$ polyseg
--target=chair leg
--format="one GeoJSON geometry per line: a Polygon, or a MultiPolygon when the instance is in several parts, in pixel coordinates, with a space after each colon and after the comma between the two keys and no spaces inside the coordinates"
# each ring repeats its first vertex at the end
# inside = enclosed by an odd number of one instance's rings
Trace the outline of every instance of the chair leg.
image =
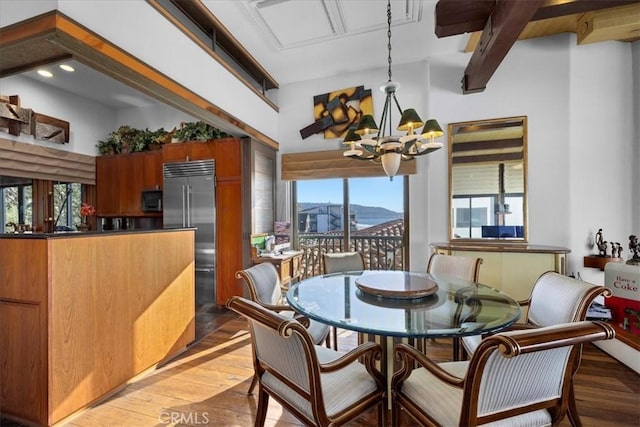
{"type": "Polygon", "coordinates": [[[332,326],[331,331],[333,343],[333,350],[338,350],[337,332],[337,328],[332,326]]]}
{"type": "Polygon", "coordinates": [[[569,389],[568,404],[568,417],[570,422],[573,427],[581,427],[582,425],[577,409],[576,401],[575,397],[573,381],[572,381],[569,389]]]}
{"type": "Polygon", "coordinates": [[[252,394],[258,381],[258,377],[256,373],[254,373],[251,383],[247,392],[247,394],[252,394]]]}
{"type": "Polygon", "coordinates": [[[255,427],[263,427],[265,423],[267,410],[268,408],[269,396],[263,389],[260,385],[259,390],[258,407],[257,407],[255,423],[255,427]]]}

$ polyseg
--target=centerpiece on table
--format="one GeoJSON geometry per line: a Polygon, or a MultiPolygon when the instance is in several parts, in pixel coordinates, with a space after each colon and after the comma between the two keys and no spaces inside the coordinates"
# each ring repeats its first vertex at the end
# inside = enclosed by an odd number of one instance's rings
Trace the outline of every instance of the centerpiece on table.
{"type": "Polygon", "coordinates": [[[81,223],[76,226],[79,231],[90,231],[89,217],[95,215],[95,208],[91,205],[86,203],[82,203],[80,209],[81,223]]]}

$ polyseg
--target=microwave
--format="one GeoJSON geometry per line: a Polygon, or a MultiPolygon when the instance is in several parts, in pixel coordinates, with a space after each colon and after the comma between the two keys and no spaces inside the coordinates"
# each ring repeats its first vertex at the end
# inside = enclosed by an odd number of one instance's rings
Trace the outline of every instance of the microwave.
{"type": "Polygon", "coordinates": [[[141,206],[143,212],[162,212],[162,201],[163,195],[162,190],[152,189],[154,190],[143,190],[141,197],[141,206]]]}

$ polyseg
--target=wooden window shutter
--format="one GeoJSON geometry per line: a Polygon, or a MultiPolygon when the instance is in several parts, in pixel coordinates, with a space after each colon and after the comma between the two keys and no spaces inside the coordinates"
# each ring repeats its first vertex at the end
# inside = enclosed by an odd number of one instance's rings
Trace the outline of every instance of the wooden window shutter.
{"type": "MultiPolygon", "coordinates": [[[[283,154],[281,164],[281,176],[282,180],[292,181],[303,180],[337,178],[378,177],[386,176],[380,163],[370,161],[351,159],[343,156],[343,150],[330,150],[328,151],[320,151],[300,153],[283,154]]],[[[416,160],[402,162],[396,176],[416,174],[416,160]]]]}

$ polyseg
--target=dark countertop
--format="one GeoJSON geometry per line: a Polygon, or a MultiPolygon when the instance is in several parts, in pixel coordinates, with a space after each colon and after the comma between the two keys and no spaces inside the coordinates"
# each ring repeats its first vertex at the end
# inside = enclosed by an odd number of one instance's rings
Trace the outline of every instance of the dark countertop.
{"type": "Polygon", "coordinates": [[[97,237],[132,234],[156,233],[195,230],[195,228],[171,228],[169,229],[142,229],[120,230],[95,231],[79,232],[34,233],[29,232],[19,233],[8,233],[0,234],[0,239],[41,239],[64,238],[93,237],[97,237]]]}

